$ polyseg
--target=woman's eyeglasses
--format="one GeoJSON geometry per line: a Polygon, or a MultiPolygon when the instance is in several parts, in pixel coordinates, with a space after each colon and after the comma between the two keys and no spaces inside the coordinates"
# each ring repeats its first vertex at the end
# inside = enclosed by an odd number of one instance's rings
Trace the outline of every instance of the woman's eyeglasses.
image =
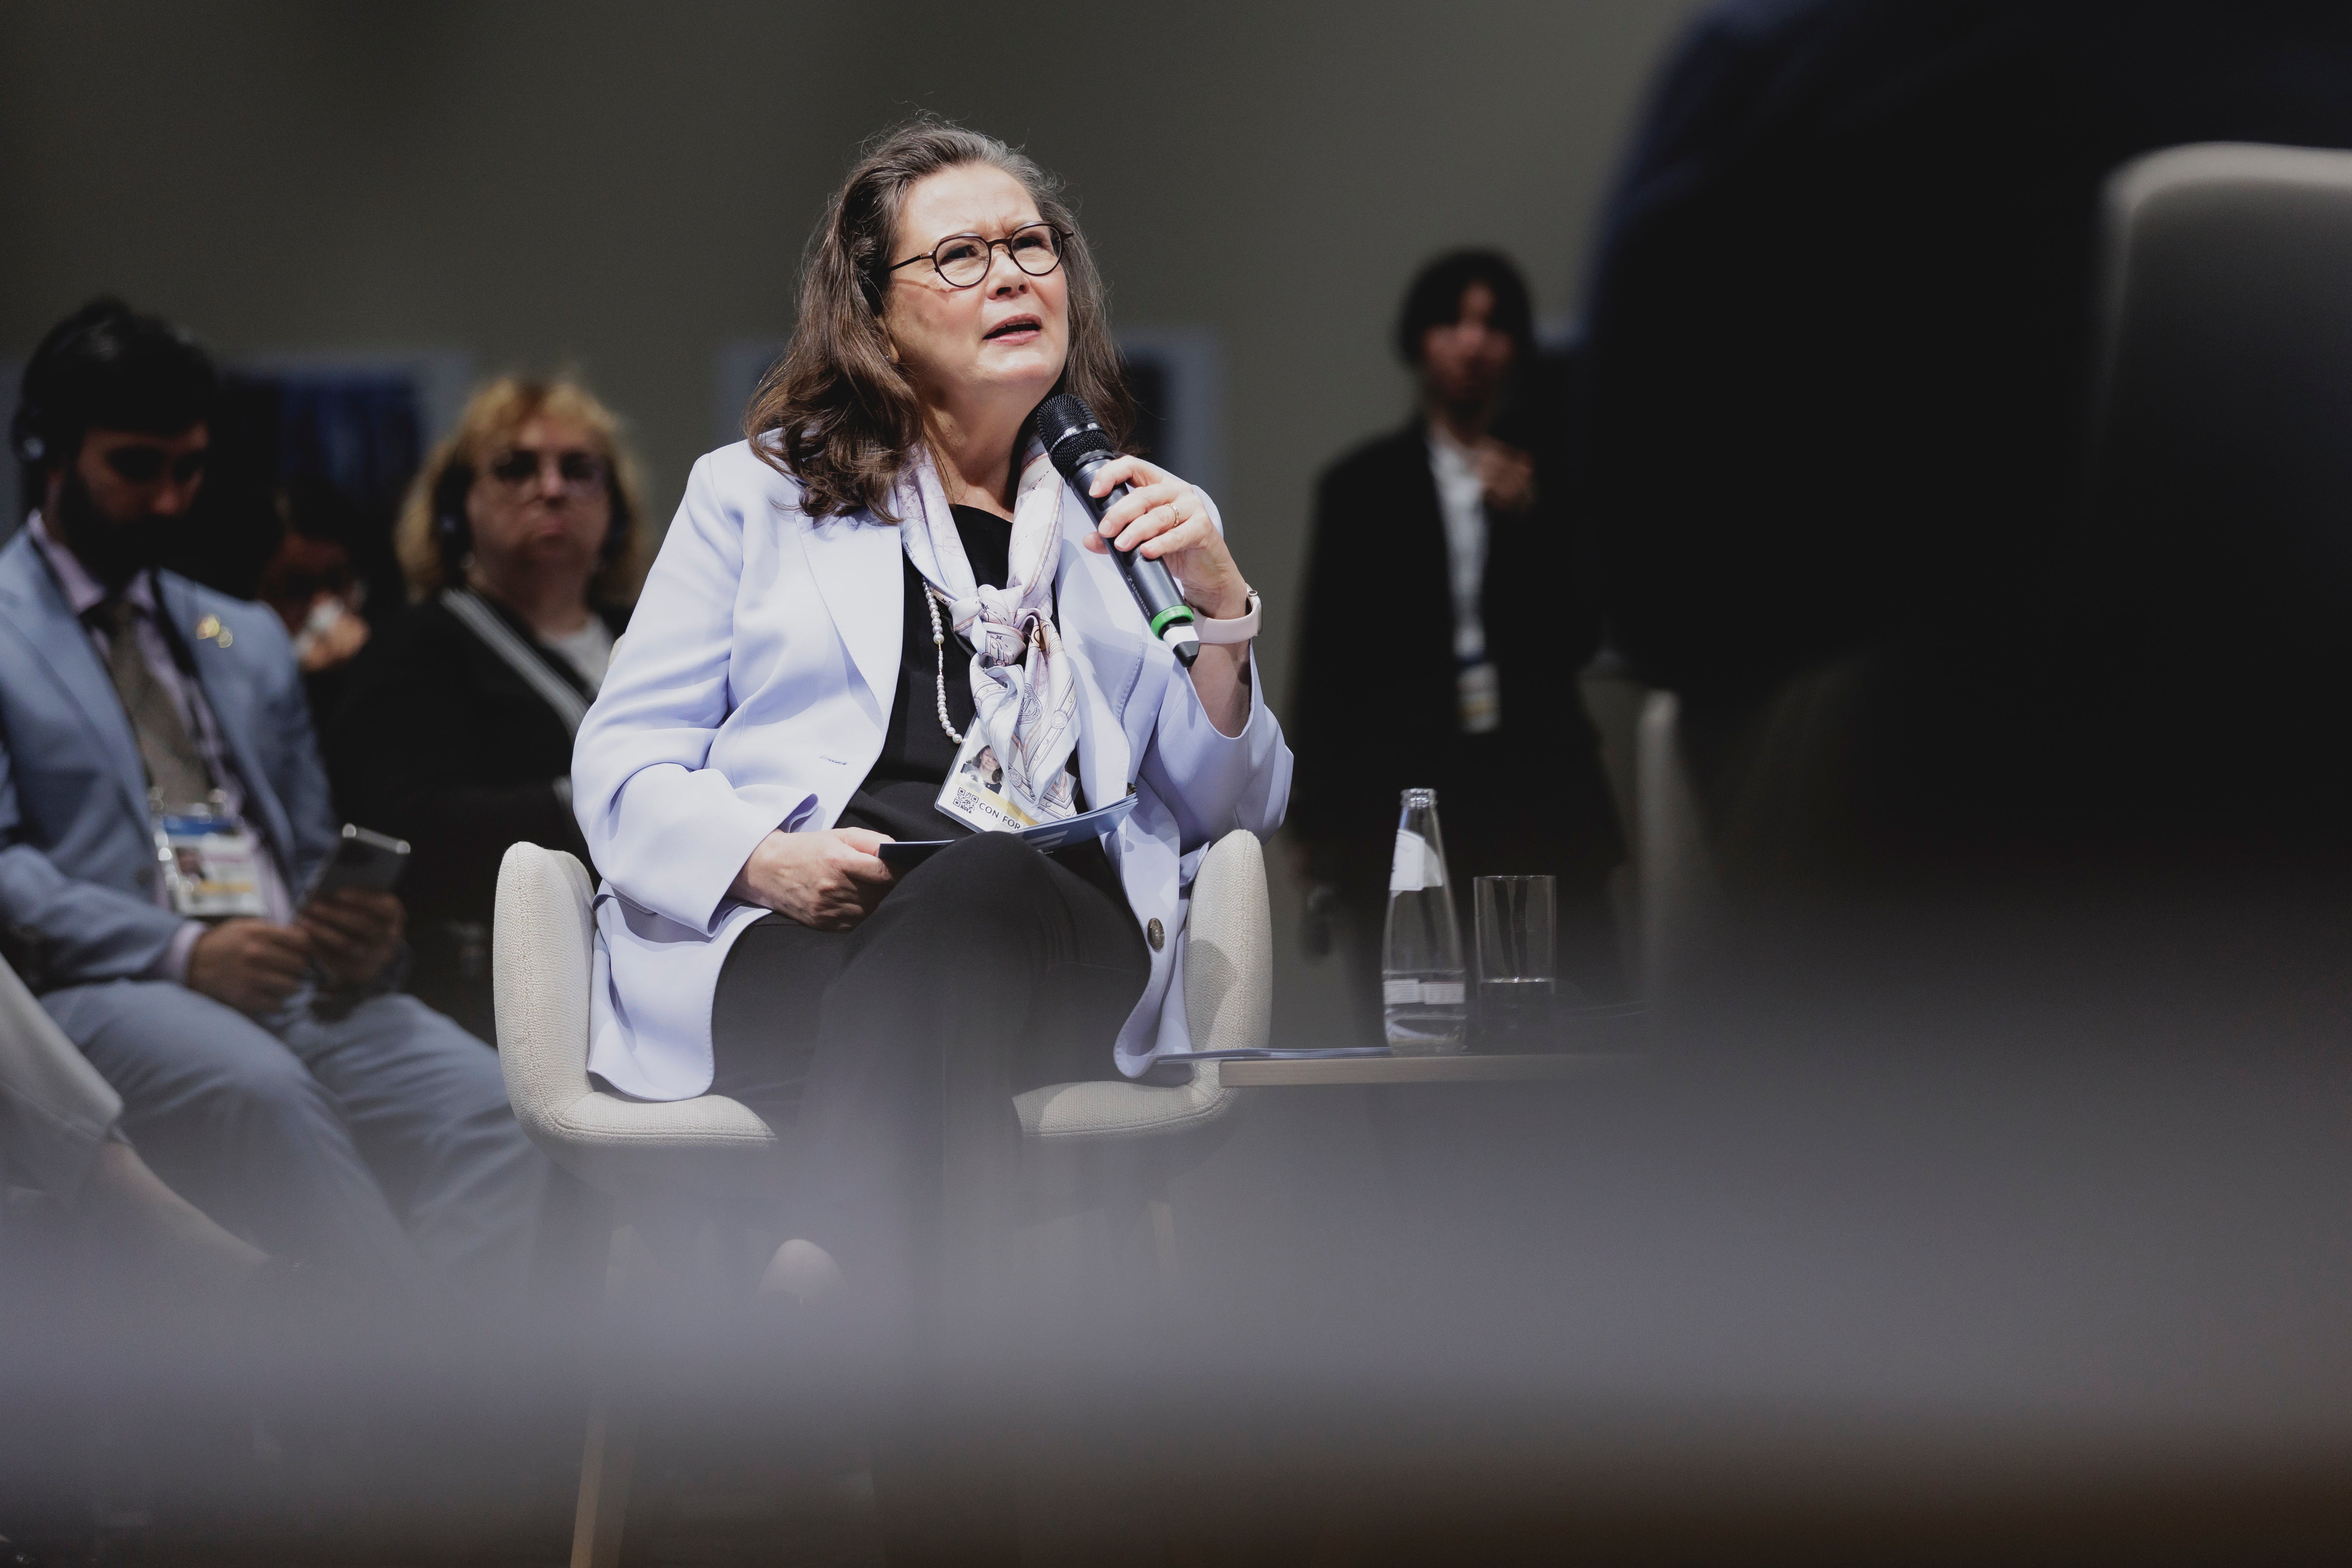
{"type": "Polygon", "coordinates": [[[485,468],[488,478],[499,487],[512,495],[520,495],[537,480],[541,480],[543,494],[584,494],[604,486],[607,467],[596,454],[578,449],[544,452],[527,447],[513,447],[496,455],[485,468]]]}
{"type": "Polygon", "coordinates": [[[929,259],[942,280],[958,289],[976,286],[989,274],[995,248],[1001,247],[1022,271],[1035,278],[1049,275],[1061,264],[1065,235],[1052,225],[1042,221],[1017,228],[1001,239],[991,240],[975,234],[955,235],[941,240],[929,252],[908,258],[886,268],[886,275],[929,259]]]}

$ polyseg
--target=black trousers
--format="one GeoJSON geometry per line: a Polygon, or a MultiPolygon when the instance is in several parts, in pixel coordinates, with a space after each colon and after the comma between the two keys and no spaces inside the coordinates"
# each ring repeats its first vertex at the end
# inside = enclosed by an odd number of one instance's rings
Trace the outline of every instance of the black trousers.
{"type": "Polygon", "coordinates": [[[821,932],[773,915],[742,931],[723,967],[713,1003],[714,1089],[753,1106],[801,1151],[783,1201],[782,1229],[821,1244],[843,1264],[858,1341],[847,1348],[871,1369],[877,1405],[873,1457],[887,1557],[894,1568],[932,1563],[1011,1563],[1018,1559],[1013,1478],[991,1400],[965,1386],[950,1340],[992,1291],[987,1280],[1013,1219],[1022,1139],[1012,1097],[1043,1084],[1116,1076],[1111,1046],[1149,977],[1150,959],[1131,912],[1097,860],[1092,879],[1004,834],[982,834],[955,843],[911,870],[864,922],[845,932],[821,932]]]}
{"type": "Polygon", "coordinates": [[[1149,977],[1150,959],[1130,909],[1102,884],[1003,834],[980,834],[950,846],[910,871],[864,922],[847,931],[822,932],[772,914],[740,934],[723,968],[713,1000],[714,1090],[741,1100],[782,1128],[803,1155],[786,1224],[878,1280],[909,1284],[929,1266],[920,1254],[938,1239],[948,1188],[976,1200],[1018,1161],[1020,1133],[1012,1097],[1045,1083],[1116,1077],[1111,1045],[1149,977]]]}

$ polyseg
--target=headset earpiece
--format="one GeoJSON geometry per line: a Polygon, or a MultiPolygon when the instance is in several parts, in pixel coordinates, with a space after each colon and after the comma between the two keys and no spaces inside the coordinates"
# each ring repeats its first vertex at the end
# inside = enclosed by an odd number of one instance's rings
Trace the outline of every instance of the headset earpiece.
{"type": "Polygon", "coordinates": [[[100,298],[85,306],[69,329],[65,322],[52,331],[51,339],[39,345],[26,368],[21,386],[23,399],[10,420],[10,445],[20,465],[40,467],[53,460],[58,442],[58,432],[41,401],[54,390],[47,387],[58,362],[95,331],[118,325],[132,316],[129,307],[118,300],[100,298]]]}
{"type": "Polygon", "coordinates": [[[10,442],[16,459],[26,467],[43,466],[47,456],[49,444],[44,428],[45,421],[41,409],[36,405],[25,402],[16,409],[10,423],[10,442]]]}

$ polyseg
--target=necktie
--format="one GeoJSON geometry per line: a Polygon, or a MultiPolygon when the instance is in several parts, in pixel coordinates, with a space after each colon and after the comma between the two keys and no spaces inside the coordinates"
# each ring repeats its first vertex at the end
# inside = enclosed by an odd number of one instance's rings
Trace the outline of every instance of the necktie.
{"type": "Polygon", "coordinates": [[[125,598],[109,598],[89,613],[91,621],[108,635],[110,675],[131,725],[151,787],[167,807],[208,801],[213,787],[208,771],[175,702],[147,664],[137,633],[138,608],[125,598]]]}

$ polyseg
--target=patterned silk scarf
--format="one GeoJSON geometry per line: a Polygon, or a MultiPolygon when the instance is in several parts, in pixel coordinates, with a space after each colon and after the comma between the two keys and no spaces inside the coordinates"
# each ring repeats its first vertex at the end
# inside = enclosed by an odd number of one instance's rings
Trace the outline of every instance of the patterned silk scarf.
{"type": "Polygon", "coordinates": [[[978,728],[1006,768],[1006,781],[1015,795],[1035,804],[1041,820],[1065,818],[1076,813],[1068,762],[1078,735],[1078,689],[1052,616],[1055,575],[1061,551],[1062,479],[1042,450],[1031,446],[1016,489],[1006,584],[978,584],[930,457],[924,452],[900,478],[892,494],[905,551],[927,584],[942,600],[951,624],[976,649],[969,668],[978,728]]]}

